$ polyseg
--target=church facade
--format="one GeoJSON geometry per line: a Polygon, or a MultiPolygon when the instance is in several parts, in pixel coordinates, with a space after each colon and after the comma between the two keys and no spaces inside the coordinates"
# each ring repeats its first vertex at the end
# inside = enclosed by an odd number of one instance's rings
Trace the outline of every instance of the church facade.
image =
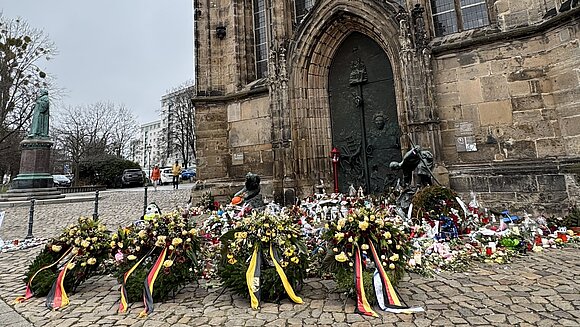
{"type": "Polygon", "coordinates": [[[437,163],[436,178],[461,193],[477,192],[483,202],[498,208],[522,209],[531,206],[554,213],[579,195],[576,173],[580,162],[580,6],[576,0],[318,0],[194,0],[195,59],[196,81],[193,103],[196,109],[198,178],[242,178],[249,170],[271,180],[277,200],[309,194],[322,179],[328,191],[332,191],[333,165],[330,154],[334,148],[340,153],[337,164],[340,191],[346,192],[350,184],[371,193],[381,193],[396,182],[398,175],[389,168],[390,161],[398,161],[411,146],[418,145],[432,152],[437,163]]]}

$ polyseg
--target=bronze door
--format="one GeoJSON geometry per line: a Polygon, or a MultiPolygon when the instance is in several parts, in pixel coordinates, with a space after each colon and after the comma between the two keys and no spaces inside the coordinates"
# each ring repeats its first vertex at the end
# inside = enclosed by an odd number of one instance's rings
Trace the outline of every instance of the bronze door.
{"type": "Polygon", "coordinates": [[[355,32],[348,36],[336,51],[329,71],[329,97],[333,144],[341,153],[339,164],[339,191],[348,192],[349,186],[353,185],[357,190],[361,185],[366,193],[382,193],[387,186],[394,185],[399,177],[398,173],[390,170],[389,162],[401,160],[400,137],[400,129],[398,123],[393,74],[390,62],[386,54],[376,42],[361,33],[355,32]]]}

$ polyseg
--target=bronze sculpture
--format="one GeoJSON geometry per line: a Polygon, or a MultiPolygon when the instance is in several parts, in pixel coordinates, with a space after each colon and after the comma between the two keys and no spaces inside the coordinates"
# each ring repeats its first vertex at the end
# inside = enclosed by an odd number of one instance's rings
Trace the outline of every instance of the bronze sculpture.
{"type": "Polygon", "coordinates": [[[48,138],[49,134],[49,102],[48,91],[44,89],[41,89],[34,108],[32,122],[29,133],[28,138],[48,138]]]}

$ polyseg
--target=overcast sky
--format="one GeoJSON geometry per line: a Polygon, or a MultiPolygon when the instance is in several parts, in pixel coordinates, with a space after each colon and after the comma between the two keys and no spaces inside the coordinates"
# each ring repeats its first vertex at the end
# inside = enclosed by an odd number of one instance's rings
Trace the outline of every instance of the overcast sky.
{"type": "Polygon", "coordinates": [[[56,45],[58,52],[54,59],[41,65],[50,74],[54,76],[59,87],[65,89],[64,105],[90,104],[100,101],[110,101],[116,104],[123,104],[134,112],[139,123],[145,123],[158,119],[161,97],[170,89],[193,79],[193,28],[191,0],[100,0],[96,1],[76,0],[0,0],[0,10],[5,18],[22,17],[32,27],[43,30],[56,45]]]}

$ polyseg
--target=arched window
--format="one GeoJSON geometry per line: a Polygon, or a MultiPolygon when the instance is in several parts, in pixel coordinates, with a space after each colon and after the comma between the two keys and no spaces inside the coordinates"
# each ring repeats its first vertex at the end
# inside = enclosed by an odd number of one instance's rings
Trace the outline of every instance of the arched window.
{"type": "Polygon", "coordinates": [[[270,1],[264,0],[253,0],[254,35],[254,39],[256,70],[256,79],[267,77],[268,73],[268,20],[269,22],[268,16],[269,12],[268,3],[270,1]]]}
{"type": "Polygon", "coordinates": [[[486,0],[431,0],[431,8],[435,32],[436,36],[442,36],[462,31],[489,25],[489,17],[486,0]]]}

